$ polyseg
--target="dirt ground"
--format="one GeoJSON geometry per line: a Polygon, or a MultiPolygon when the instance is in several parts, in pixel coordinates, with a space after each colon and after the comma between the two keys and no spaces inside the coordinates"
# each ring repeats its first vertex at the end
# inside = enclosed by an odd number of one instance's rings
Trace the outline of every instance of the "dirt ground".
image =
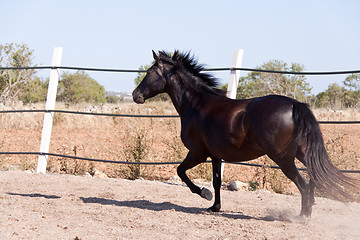
{"type": "Polygon", "coordinates": [[[300,212],[300,195],[293,196],[277,194],[262,190],[253,192],[247,191],[232,192],[222,189],[222,211],[218,213],[208,213],[205,209],[213,204],[191,193],[188,188],[177,182],[165,182],[137,180],[133,181],[113,178],[99,178],[69,175],[65,174],[40,174],[17,171],[0,171],[0,231],[1,239],[162,239],[360,239],[360,203],[350,203],[346,204],[323,198],[316,198],[316,204],[313,209],[313,216],[307,223],[298,222],[295,216],[300,212]]]}
{"type": "MultiPolygon", "coordinates": [[[[141,177],[149,180],[155,179],[163,182],[137,180],[133,181],[121,179],[126,177],[130,170],[125,165],[93,163],[50,157],[48,167],[48,174],[42,175],[18,171],[19,169],[35,171],[38,157],[34,155],[0,155],[0,239],[181,239],[360,239],[360,203],[351,203],[345,204],[322,198],[317,198],[317,204],[313,210],[313,216],[308,223],[299,223],[295,217],[300,211],[300,197],[297,189],[280,171],[268,169],[226,164],[223,180],[227,182],[234,180],[259,183],[259,188],[269,190],[233,192],[222,190],[222,212],[215,214],[209,213],[205,210],[213,204],[193,194],[179,182],[166,182],[176,174],[176,165],[171,165],[143,168],[141,177]],[[68,175],[92,173],[95,168],[113,178],[103,179],[68,175]],[[274,192],[282,192],[290,195],[275,194],[274,192]]],[[[134,145],[133,139],[145,132],[144,142],[148,151],[144,161],[181,161],[187,153],[179,138],[180,125],[179,119],[138,119],[55,114],[50,152],[54,153],[112,160],[127,161],[126,149],[134,145]]],[[[43,114],[0,114],[0,151],[39,151],[43,114]]],[[[341,169],[360,169],[360,125],[333,125],[325,124],[320,126],[323,132],[325,144],[333,163],[341,169]]],[[[127,104],[94,110],[100,112],[143,114],[174,114],[174,107],[166,105],[159,107],[159,103],[142,105],[127,104]]],[[[359,120],[358,112],[331,112],[323,110],[316,113],[318,120],[359,120]]],[[[205,165],[189,173],[191,179],[201,178],[211,179],[211,169],[205,165]]],[[[252,162],[262,164],[274,164],[263,157],[252,162]]],[[[352,177],[359,178],[360,174],[351,174],[352,177]]],[[[43,109],[43,105],[36,108],[43,109]]]]}

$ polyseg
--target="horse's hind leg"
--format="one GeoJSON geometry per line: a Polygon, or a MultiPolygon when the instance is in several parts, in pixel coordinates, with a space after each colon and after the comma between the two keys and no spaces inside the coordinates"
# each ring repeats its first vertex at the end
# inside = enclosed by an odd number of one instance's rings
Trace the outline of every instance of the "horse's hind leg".
{"type": "Polygon", "coordinates": [[[182,163],[178,166],[177,171],[178,175],[186,185],[190,188],[191,192],[196,193],[202,197],[210,201],[213,197],[211,191],[205,188],[202,188],[202,189],[197,186],[190,180],[186,174],[186,171],[192,168],[201,163],[206,161],[207,156],[199,156],[190,151],[187,156],[182,163]]]}
{"type": "MultiPolygon", "coordinates": [[[[305,203],[309,206],[310,210],[315,203],[315,199],[314,195],[315,185],[311,179],[308,182],[308,194],[307,203],[305,203]]],[[[300,150],[295,157],[300,161],[306,166],[304,155],[304,152],[300,150]]]]}
{"type": "Polygon", "coordinates": [[[314,187],[312,183],[312,182],[307,181],[298,171],[294,162],[294,157],[287,157],[285,156],[280,159],[272,158],[279,166],[282,171],[289,179],[293,181],[299,190],[301,194],[302,200],[300,216],[310,217],[311,216],[313,201],[313,197],[314,187]]]}

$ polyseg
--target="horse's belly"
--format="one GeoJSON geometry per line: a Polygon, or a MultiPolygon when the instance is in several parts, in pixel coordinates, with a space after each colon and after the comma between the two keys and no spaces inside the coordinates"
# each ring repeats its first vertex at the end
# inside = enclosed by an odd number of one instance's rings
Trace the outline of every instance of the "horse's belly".
{"type": "Polygon", "coordinates": [[[223,159],[227,162],[238,162],[252,160],[257,158],[265,154],[264,152],[245,151],[244,151],[237,151],[232,154],[226,154],[223,159]]]}
{"type": "Polygon", "coordinates": [[[215,156],[224,160],[228,162],[238,162],[251,160],[259,157],[265,154],[265,152],[259,147],[256,144],[244,143],[241,147],[231,144],[223,144],[216,148],[216,149],[213,154],[215,156]]]}

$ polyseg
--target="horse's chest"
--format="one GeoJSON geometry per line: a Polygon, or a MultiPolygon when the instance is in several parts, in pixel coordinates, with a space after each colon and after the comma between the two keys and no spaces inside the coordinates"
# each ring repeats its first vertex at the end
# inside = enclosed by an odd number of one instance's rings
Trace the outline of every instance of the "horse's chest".
{"type": "Polygon", "coordinates": [[[190,150],[197,148],[198,148],[199,145],[203,145],[201,144],[202,140],[201,135],[198,128],[196,126],[192,125],[183,125],[181,131],[181,139],[184,145],[190,150]]]}
{"type": "MultiPolygon", "coordinates": [[[[229,130],[224,128],[223,126],[219,126],[214,122],[209,123],[201,121],[197,121],[195,122],[182,125],[181,134],[181,138],[185,146],[190,150],[194,149],[205,148],[210,151],[218,146],[220,146],[224,141],[228,141],[230,136],[229,135],[229,130]],[[224,136],[227,135],[227,137],[224,136]]],[[[236,141],[241,141],[236,134],[232,137],[236,138],[236,141]]]]}

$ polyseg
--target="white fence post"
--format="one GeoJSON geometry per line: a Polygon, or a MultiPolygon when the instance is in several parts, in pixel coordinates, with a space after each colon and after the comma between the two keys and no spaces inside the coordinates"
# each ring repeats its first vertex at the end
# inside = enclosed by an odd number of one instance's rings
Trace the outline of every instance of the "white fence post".
{"type": "MultiPolygon", "coordinates": [[[[236,99],[237,88],[240,75],[240,70],[231,70],[230,72],[230,76],[227,91],[227,97],[234,99],[236,99]]],[[[242,64],[242,60],[244,51],[243,49],[238,49],[234,51],[234,53],[232,63],[232,67],[230,68],[240,68],[242,64]]]]}
{"type": "MultiPolygon", "coordinates": [[[[230,73],[229,81],[227,91],[227,97],[234,99],[236,99],[237,89],[239,79],[240,75],[240,70],[231,70],[230,73]]],[[[234,50],[234,54],[233,57],[232,64],[231,68],[240,68],[242,64],[243,55],[244,51],[243,49],[236,49],[238,50],[234,50]]],[[[223,176],[224,168],[224,163],[222,163],[221,166],[221,177],[223,176]]]]}
{"type": "MultiPolygon", "coordinates": [[[[57,89],[59,79],[59,75],[57,67],[61,66],[61,60],[63,47],[56,47],[53,52],[52,65],[53,69],[51,69],[46,103],[45,110],[54,110],[55,108],[57,89]]],[[[53,121],[53,117],[54,113],[52,112],[45,112],[41,140],[40,149],[39,153],[48,153],[49,151],[51,135],[53,121]]],[[[46,173],[46,167],[47,163],[48,155],[39,155],[37,170],[38,173],[46,173]]]]}

